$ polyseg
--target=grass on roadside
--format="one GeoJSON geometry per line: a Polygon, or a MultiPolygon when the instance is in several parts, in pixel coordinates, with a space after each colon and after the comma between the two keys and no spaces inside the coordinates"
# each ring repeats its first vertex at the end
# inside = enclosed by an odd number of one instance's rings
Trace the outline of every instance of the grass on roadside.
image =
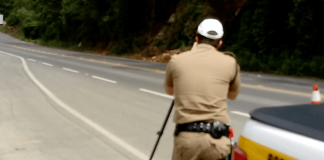
{"type": "Polygon", "coordinates": [[[78,44],[75,44],[63,42],[57,41],[58,40],[45,41],[41,39],[29,39],[25,37],[23,33],[19,32],[18,27],[6,26],[0,26],[0,32],[7,34],[18,39],[22,40],[26,42],[40,45],[49,47],[63,49],[76,51],[83,52],[92,53],[96,51],[93,49],[86,48],[82,46],[79,47],[78,44]]]}
{"type": "Polygon", "coordinates": [[[156,48],[157,47],[151,48],[149,48],[143,51],[140,51],[136,53],[125,54],[121,55],[114,54],[98,48],[90,48],[82,46],[82,44],[79,48],[78,44],[71,43],[55,40],[45,41],[41,39],[34,39],[34,40],[26,38],[23,33],[19,31],[18,27],[4,26],[0,26],[0,32],[2,32],[16,38],[24,41],[28,43],[36,44],[53,48],[75,51],[91,54],[107,55],[132,59],[147,61],[152,62],[167,63],[172,55],[175,54],[189,50],[192,47],[186,47],[182,46],[181,49],[172,50],[168,51],[162,51],[156,48]]]}

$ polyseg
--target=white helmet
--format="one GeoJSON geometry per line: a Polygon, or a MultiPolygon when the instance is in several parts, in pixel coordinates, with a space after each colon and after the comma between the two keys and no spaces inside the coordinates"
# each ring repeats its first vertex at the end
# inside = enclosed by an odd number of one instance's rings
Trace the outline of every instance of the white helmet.
{"type": "Polygon", "coordinates": [[[215,40],[220,39],[222,38],[224,34],[223,27],[220,21],[216,19],[204,19],[206,20],[202,21],[198,27],[197,31],[198,33],[199,34],[207,38],[215,40]]]}

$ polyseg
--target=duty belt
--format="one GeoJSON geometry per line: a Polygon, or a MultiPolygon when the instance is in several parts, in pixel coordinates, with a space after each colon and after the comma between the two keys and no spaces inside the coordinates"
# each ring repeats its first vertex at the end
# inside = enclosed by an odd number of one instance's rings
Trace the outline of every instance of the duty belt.
{"type": "Polygon", "coordinates": [[[175,136],[176,136],[181,132],[199,132],[210,133],[213,138],[218,139],[222,137],[223,136],[229,137],[230,132],[229,131],[229,126],[223,123],[218,121],[214,121],[213,123],[201,122],[197,122],[182,124],[177,124],[175,132],[175,136]]]}

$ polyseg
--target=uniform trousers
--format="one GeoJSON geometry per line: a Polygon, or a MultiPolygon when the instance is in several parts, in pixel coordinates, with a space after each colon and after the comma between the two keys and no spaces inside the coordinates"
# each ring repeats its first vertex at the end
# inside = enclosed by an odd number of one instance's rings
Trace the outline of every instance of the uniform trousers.
{"type": "Polygon", "coordinates": [[[230,154],[231,150],[231,144],[230,139],[224,136],[222,138],[218,139],[213,138],[209,133],[193,132],[180,132],[174,139],[174,146],[173,151],[172,160],[218,160],[224,158],[230,154]]]}

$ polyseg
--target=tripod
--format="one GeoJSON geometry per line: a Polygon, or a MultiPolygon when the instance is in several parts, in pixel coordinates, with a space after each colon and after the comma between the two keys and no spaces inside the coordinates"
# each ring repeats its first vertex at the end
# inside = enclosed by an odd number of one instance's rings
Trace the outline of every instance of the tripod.
{"type": "Polygon", "coordinates": [[[162,127],[160,131],[157,133],[159,136],[157,140],[153,150],[152,152],[149,160],[152,160],[153,157],[156,149],[160,140],[160,137],[161,139],[163,133],[168,120],[173,108],[174,104],[174,100],[173,100],[167,115],[162,127]]]}

